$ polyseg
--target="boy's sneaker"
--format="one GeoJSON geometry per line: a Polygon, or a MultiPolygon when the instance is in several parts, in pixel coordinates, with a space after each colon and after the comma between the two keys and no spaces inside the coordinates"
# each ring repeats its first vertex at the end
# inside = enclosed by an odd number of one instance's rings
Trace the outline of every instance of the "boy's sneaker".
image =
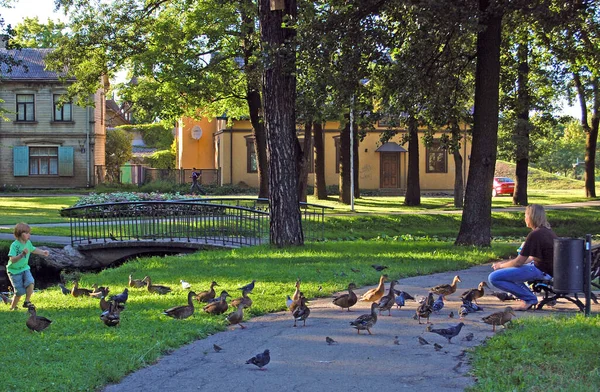
{"type": "Polygon", "coordinates": [[[31,305],[34,305],[29,301],[25,301],[22,306],[24,307],[22,308],[27,308],[31,305]]]}

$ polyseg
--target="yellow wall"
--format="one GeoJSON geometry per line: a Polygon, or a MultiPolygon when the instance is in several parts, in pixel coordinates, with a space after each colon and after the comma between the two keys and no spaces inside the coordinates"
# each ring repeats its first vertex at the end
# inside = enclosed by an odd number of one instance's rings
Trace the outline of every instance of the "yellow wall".
{"type": "Polygon", "coordinates": [[[211,120],[204,118],[200,120],[194,120],[189,118],[185,118],[180,121],[178,132],[179,159],[178,160],[179,168],[190,169],[194,167],[198,169],[213,169],[215,165],[215,147],[213,141],[213,135],[215,134],[217,121],[215,118],[211,120]],[[192,128],[197,124],[202,130],[202,134],[201,138],[197,140],[192,137],[192,128]]]}

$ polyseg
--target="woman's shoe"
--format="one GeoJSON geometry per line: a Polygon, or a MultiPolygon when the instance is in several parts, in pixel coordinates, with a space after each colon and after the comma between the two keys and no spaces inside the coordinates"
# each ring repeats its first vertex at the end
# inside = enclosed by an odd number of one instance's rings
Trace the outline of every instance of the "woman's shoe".
{"type": "Polygon", "coordinates": [[[533,303],[529,304],[524,304],[526,305],[518,308],[513,309],[516,311],[523,311],[536,310],[537,303],[533,303]]]}

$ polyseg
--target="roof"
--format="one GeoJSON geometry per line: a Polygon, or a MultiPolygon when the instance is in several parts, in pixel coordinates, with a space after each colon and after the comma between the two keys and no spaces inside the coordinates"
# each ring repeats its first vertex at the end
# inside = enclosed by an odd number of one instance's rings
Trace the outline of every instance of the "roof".
{"type": "Polygon", "coordinates": [[[5,64],[0,65],[0,78],[4,80],[39,80],[58,81],[60,75],[55,72],[46,70],[45,57],[54,49],[26,48],[21,49],[0,49],[0,56],[12,57],[21,64],[9,67],[5,64]]]}
{"type": "Polygon", "coordinates": [[[407,152],[407,150],[401,146],[394,142],[387,142],[375,150],[375,152],[407,152]]]}

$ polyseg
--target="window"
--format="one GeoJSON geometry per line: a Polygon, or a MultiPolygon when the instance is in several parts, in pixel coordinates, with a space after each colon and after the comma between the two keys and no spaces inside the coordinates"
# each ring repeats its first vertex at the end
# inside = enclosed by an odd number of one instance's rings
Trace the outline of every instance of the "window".
{"type": "Polygon", "coordinates": [[[247,172],[250,173],[256,173],[258,172],[257,163],[257,158],[254,141],[254,138],[250,137],[246,137],[247,157],[247,172]]]}
{"type": "Polygon", "coordinates": [[[34,94],[17,94],[16,99],[17,97],[17,109],[16,107],[17,115],[17,121],[35,121],[35,111],[34,94]]]}
{"type": "Polygon", "coordinates": [[[58,147],[29,147],[29,175],[58,175],[58,147]]]}
{"type": "Polygon", "coordinates": [[[439,139],[437,139],[432,142],[431,146],[427,147],[426,153],[427,159],[427,173],[447,173],[447,150],[441,146],[441,143],[439,139]]]}
{"type": "Polygon", "coordinates": [[[61,122],[72,122],[72,102],[66,102],[62,101],[63,95],[56,94],[53,96],[54,104],[54,121],[61,122]]]}

